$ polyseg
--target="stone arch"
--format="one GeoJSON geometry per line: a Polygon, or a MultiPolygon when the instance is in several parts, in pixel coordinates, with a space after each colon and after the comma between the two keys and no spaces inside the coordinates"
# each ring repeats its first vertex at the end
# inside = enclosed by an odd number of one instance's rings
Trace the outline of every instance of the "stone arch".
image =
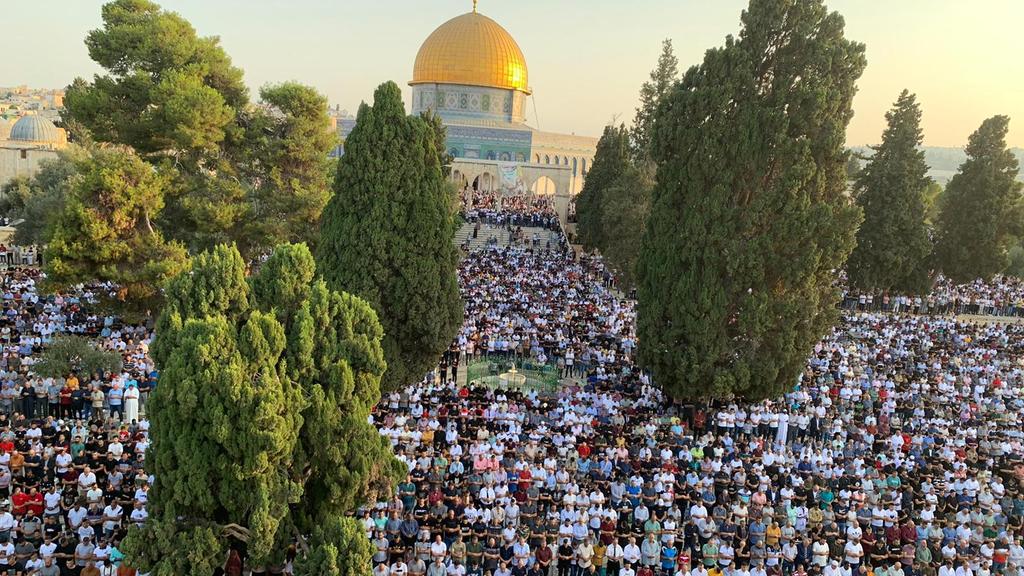
{"type": "Polygon", "coordinates": [[[547,176],[539,176],[531,186],[531,192],[540,195],[554,195],[557,191],[557,187],[553,179],[547,176]]]}
{"type": "Polygon", "coordinates": [[[544,163],[546,164],[550,164],[550,157],[547,155],[545,155],[544,158],[544,163]]]}
{"type": "Polygon", "coordinates": [[[539,153],[534,155],[534,163],[539,164],[541,163],[541,158],[539,154],[539,153]]]}
{"type": "Polygon", "coordinates": [[[577,175],[577,158],[574,157],[572,160],[572,173],[574,177],[577,175]]]}
{"type": "Polygon", "coordinates": [[[484,172],[480,177],[482,187],[480,189],[488,192],[493,191],[494,187],[494,177],[488,172],[484,172]]]}
{"type": "Polygon", "coordinates": [[[457,169],[452,171],[451,180],[455,183],[457,187],[460,191],[466,188],[467,182],[467,176],[461,171],[457,169]]]}

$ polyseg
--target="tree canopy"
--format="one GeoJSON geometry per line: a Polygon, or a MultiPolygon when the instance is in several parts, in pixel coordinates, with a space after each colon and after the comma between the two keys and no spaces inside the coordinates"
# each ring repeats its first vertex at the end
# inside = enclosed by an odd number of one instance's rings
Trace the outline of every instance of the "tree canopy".
{"type": "Polygon", "coordinates": [[[287,545],[298,537],[309,549],[298,574],[335,575],[366,571],[345,563],[369,557],[370,547],[356,521],[346,515],[362,504],[386,496],[405,469],[391,454],[389,444],[368,421],[371,408],[380,398],[379,383],[386,366],[381,345],[382,330],[373,310],[360,298],[330,290],[322,280],[316,280],[313,257],[305,245],[281,245],[251,278],[236,248],[222,245],[193,259],[191,269],[175,277],[167,287],[167,303],[159,319],[152,354],[161,377],[149,401],[152,445],[147,455],[147,470],[157,477],[149,499],[150,516],[143,528],[132,527],[123,547],[130,564],[158,576],[208,576],[233,538],[245,539],[247,551],[254,564],[281,563],[287,545]]]}
{"type": "Polygon", "coordinates": [[[80,162],[68,197],[64,199],[63,209],[56,217],[45,253],[46,283],[52,287],[61,289],[92,280],[115,283],[119,286],[118,300],[145,305],[157,300],[163,283],[183,269],[187,257],[185,248],[176,242],[166,240],[154,224],[163,208],[168,178],[127,149],[113,148],[98,151],[80,162]]]}
{"type": "Polygon", "coordinates": [[[664,39],[662,45],[662,50],[655,68],[650,74],[650,79],[642,84],[640,91],[640,106],[637,108],[632,128],[630,132],[635,161],[641,166],[649,162],[651,157],[652,137],[659,106],[663,97],[679,79],[678,60],[674,53],[671,39],[664,39]]]}
{"type": "Polygon", "coordinates": [[[156,223],[168,237],[179,240],[195,252],[222,242],[235,242],[246,257],[264,252],[282,241],[315,241],[318,218],[329,197],[331,162],[327,156],[337,139],[330,129],[325,98],[309,87],[293,83],[265,86],[260,92],[260,103],[251,103],[239,69],[235,68],[215,37],[199,37],[186,19],[147,0],[115,0],[102,7],[103,27],[89,32],[86,41],[90,57],[106,71],[89,82],[79,78],[66,90],[66,116],[73,133],[97,142],[129,146],[169,178],[165,217],[156,223]]]}
{"type": "Polygon", "coordinates": [[[604,212],[610,187],[632,166],[629,131],[623,124],[619,126],[606,126],[602,135],[597,144],[595,156],[582,189],[576,199],[577,231],[580,243],[590,250],[601,250],[610,239],[610,233],[605,227],[604,212]]]}
{"type": "Polygon", "coordinates": [[[856,177],[853,190],[858,205],[862,208],[864,219],[857,233],[857,244],[848,261],[848,273],[851,286],[872,291],[891,291],[904,294],[924,294],[930,289],[930,267],[932,247],[926,222],[926,193],[931,182],[921,145],[924,134],[920,127],[921,111],[914,95],[904,90],[891,110],[886,113],[887,126],[883,134],[881,143],[856,177]]]}
{"type": "Polygon", "coordinates": [[[37,375],[51,378],[64,377],[74,372],[85,375],[120,372],[124,363],[118,351],[100,349],[87,337],[74,334],[59,334],[47,345],[38,362],[32,365],[32,372],[37,375]]]}
{"type": "Polygon", "coordinates": [[[1019,167],[1016,159],[1005,143],[1010,120],[1007,116],[994,116],[985,120],[970,137],[966,151],[968,157],[947,185],[942,200],[937,226],[936,258],[943,274],[957,282],[968,282],[977,279],[988,279],[1005,269],[1008,263],[1007,249],[1013,234],[1019,234],[1020,220],[1017,208],[1021,200],[1021,183],[1016,181],[1019,167]]]}
{"type": "Polygon", "coordinates": [[[677,398],[740,397],[750,399],[776,397],[794,386],[810,351],[836,320],[837,274],[852,248],[860,211],[847,197],[845,136],[856,82],[865,67],[864,46],[844,38],[842,16],[828,12],[821,0],[751,0],[738,38],[727,37],[725,46],[708,50],[701,65],[692,67],[664,98],[655,124],[653,152],[658,172],[638,266],[639,289],[638,328],[640,362],[651,371],[655,383],[677,398]]]}
{"type": "Polygon", "coordinates": [[[334,185],[334,195],[323,214],[321,240],[317,250],[318,269],[332,289],[348,291],[365,299],[378,311],[384,330],[383,346],[389,369],[384,378],[384,390],[392,390],[419,380],[436,364],[441,353],[449,346],[462,320],[462,307],[456,278],[457,252],[453,242],[455,227],[450,189],[442,173],[436,128],[420,117],[406,115],[398,85],[390,81],[376,88],[373,105],[361,105],[355,128],[347,138],[334,185]]]}

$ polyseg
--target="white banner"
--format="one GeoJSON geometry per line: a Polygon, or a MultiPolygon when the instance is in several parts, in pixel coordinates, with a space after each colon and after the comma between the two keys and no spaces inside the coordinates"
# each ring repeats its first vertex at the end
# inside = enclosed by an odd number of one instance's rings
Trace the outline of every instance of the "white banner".
{"type": "Polygon", "coordinates": [[[501,185],[504,187],[514,187],[519,181],[519,165],[514,163],[504,164],[505,163],[499,165],[499,170],[501,185]]]}

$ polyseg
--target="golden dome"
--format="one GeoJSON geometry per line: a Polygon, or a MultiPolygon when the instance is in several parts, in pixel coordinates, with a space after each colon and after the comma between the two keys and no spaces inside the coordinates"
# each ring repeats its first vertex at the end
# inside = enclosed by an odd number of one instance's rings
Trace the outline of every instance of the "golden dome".
{"type": "Polygon", "coordinates": [[[439,27],[422,43],[415,60],[413,78],[409,85],[429,83],[458,84],[518,90],[529,95],[527,66],[522,52],[512,36],[496,22],[474,11],[449,20],[439,27]]]}

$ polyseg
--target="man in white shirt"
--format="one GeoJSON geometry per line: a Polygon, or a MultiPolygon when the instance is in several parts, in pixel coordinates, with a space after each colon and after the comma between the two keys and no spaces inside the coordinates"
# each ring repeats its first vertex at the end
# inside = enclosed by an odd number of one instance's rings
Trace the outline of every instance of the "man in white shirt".
{"type": "Polygon", "coordinates": [[[636,543],[635,537],[630,537],[627,544],[623,549],[623,558],[627,565],[635,565],[640,561],[641,555],[640,547],[636,543]]]}
{"type": "Polygon", "coordinates": [[[848,541],[844,547],[845,561],[851,568],[852,571],[856,571],[860,565],[863,554],[863,548],[858,538],[853,538],[848,541]]]}
{"type": "Polygon", "coordinates": [[[113,535],[113,534],[120,525],[123,514],[123,510],[120,504],[115,500],[105,507],[103,512],[104,518],[103,526],[104,536],[108,538],[113,535]]]}

